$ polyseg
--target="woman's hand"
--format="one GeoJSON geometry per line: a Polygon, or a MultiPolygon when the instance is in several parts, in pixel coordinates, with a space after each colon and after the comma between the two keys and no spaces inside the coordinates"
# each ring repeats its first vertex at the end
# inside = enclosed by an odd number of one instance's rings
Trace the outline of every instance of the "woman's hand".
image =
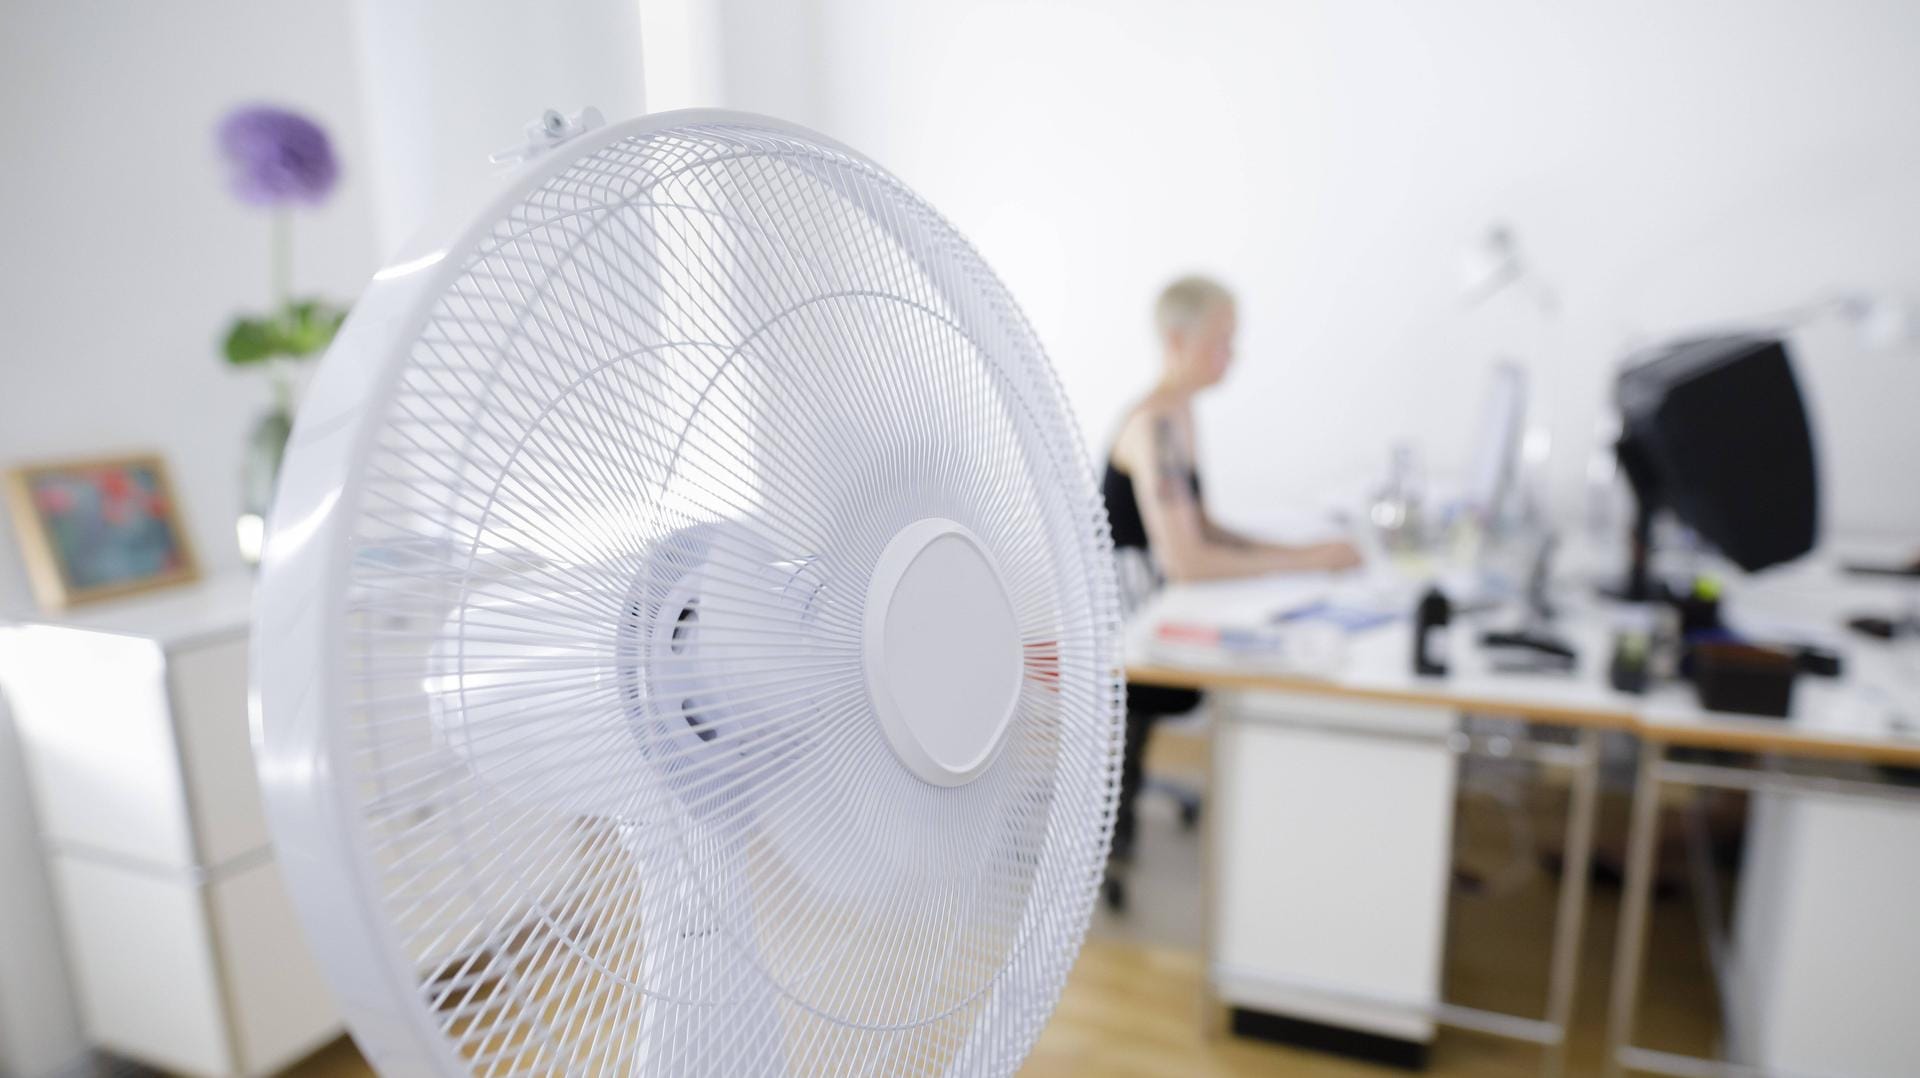
{"type": "Polygon", "coordinates": [[[1345,571],[1361,567],[1362,559],[1357,549],[1352,543],[1342,540],[1336,540],[1311,545],[1303,551],[1311,565],[1315,568],[1327,571],[1345,571]]]}

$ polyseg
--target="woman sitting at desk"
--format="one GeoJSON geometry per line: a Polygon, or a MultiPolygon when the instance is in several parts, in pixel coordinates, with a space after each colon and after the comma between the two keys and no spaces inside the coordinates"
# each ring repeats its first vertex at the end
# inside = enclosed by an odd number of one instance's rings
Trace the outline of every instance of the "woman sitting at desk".
{"type": "MultiPolygon", "coordinates": [[[[1232,360],[1237,311],[1230,291],[1211,279],[1194,276],[1177,279],[1163,290],[1153,312],[1165,362],[1159,382],[1125,417],[1109,456],[1102,484],[1118,561],[1123,604],[1129,612],[1161,579],[1176,582],[1251,576],[1275,572],[1341,570],[1360,564],[1354,547],[1339,541],[1297,546],[1261,541],[1222,528],[1208,515],[1195,463],[1192,397],[1223,380],[1232,360]]],[[[1123,863],[1130,857],[1135,836],[1135,808],[1147,732],[1153,719],[1194,709],[1201,697],[1191,690],[1128,684],[1127,736],[1113,845],[1113,858],[1123,863]]]]}

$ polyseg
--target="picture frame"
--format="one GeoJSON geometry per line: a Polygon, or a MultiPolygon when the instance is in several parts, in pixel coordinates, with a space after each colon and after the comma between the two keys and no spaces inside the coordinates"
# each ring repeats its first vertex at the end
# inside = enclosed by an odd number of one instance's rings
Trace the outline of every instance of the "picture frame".
{"type": "Polygon", "coordinates": [[[147,453],[37,463],[11,468],[5,475],[6,493],[33,591],[40,606],[51,611],[185,584],[199,578],[199,570],[164,461],[158,454],[147,453]]]}

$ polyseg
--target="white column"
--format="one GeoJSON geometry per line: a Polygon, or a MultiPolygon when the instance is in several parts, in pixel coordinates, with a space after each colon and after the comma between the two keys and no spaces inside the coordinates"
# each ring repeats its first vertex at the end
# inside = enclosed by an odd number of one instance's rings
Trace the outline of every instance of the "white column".
{"type": "Polygon", "coordinates": [[[611,123],[644,112],[639,0],[574,0],[546,4],[533,0],[357,0],[356,11],[369,170],[382,252],[391,253],[419,230],[471,210],[493,185],[489,153],[521,143],[524,125],[550,106],[570,114],[585,105],[596,105],[611,123]]]}
{"type": "Polygon", "coordinates": [[[719,0],[638,0],[643,30],[646,99],[650,111],[658,112],[694,107],[717,107],[723,102],[721,15],[719,0]]]}

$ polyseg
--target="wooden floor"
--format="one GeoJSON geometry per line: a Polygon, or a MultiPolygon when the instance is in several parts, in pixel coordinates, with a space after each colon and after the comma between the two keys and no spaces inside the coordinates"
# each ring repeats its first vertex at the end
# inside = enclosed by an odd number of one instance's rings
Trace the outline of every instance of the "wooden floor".
{"type": "MultiPolygon", "coordinates": [[[[1397,1075],[1403,1072],[1316,1053],[1210,1033],[1201,1009],[1202,957],[1192,949],[1099,934],[1113,919],[1100,918],[1070,977],[1061,1001],[1022,1074],[1030,1078],[1077,1076],[1294,1076],[1300,1078],[1397,1075]]],[[[1457,889],[1450,903],[1444,993],[1450,1001],[1538,1017],[1544,996],[1556,877],[1535,870],[1498,896],[1457,889]]],[[[1692,1053],[1710,1053],[1718,1034],[1716,1006],[1700,950],[1693,907],[1682,893],[1654,903],[1638,1041],[1646,1046],[1692,1053]]],[[[1582,947],[1581,979],[1568,1073],[1574,1076],[1599,1074],[1617,890],[1601,883],[1595,887],[1582,947]]],[[[1542,1057],[1537,1047],[1475,1034],[1443,1029],[1433,1045],[1428,1075],[1485,1078],[1537,1075],[1542,1057]]],[[[1497,866],[1506,852],[1503,827],[1489,806],[1468,799],[1460,805],[1458,850],[1463,867],[1497,866]]],[[[1194,842],[1165,813],[1143,822],[1140,863],[1182,864],[1176,842],[1194,842]]],[[[362,1078],[371,1072],[344,1039],[290,1072],[298,1078],[362,1078]]],[[[1556,837],[1563,816],[1553,790],[1531,794],[1536,836],[1556,837]]],[[[1603,798],[1598,842],[1603,857],[1624,831],[1624,802],[1603,798]]],[[[1133,886],[1152,886],[1151,873],[1142,872],[1133,886]]]]}
{"type": "MultiPolygon", "coordinates": [[[[1094,939],[1087,943],[1054,1016],[1021,1074],[1027,1078],[1077,1078],[1092,1075],[1199,1078],[1282,1075],[1294,1078],[1350,1078],[1399,1075],[1406,1073],[1327,1055],[1205,1032],[1199,1003],[1202,971],[1201,957],[1193,952],[1094,939]]],[[[1467,1033],[1443,1031],[1436,1041],[1427,1075],[1487,1078],[1537,1075],[1541,1055],[1533,1047],[1467,1033]]],[[[1604,996],[1603,950],[1611,931],[1591,931],[1570,1075],[1598,1075],[1604,996]]],[[[1712,1019],[1689,1003],[1677,1008],[1651,1006],[1645,1019],[1648,1043],[1704,1050],[1712,1038],[1712,1019]]],[[[372,1072],[344,1039],[290,1072],[299,1078],[364,1078],[372,1072]]],[[[1498,964],[1530,962],[1545,955],[1523,943],[1507,946],[1494,937],[1487,943],[1505,956],[1498,964]]],[[[1684,906],[1662,909],[1656,946],[1663,936],[1685,935],[1684,906]]],[[[1652,995],[1664,995],[1677,986],[1675,977],[1654,976],[1648,985],[1652,995]]]]}
{"type": "MultiPolygon", "coordinates": [[[[1403,1071],[1206,1032],[1198,1002],[1203,966],[1197,953],[1089,940],[1056,1012],[1022,1074],[1028,1078],[1063,1078],[1073,1075],[1336,1078],[1400,1075],[1403,1071]]],[[[1447,990],[1450,1000],[1537,1015],[1543,997],[1551,902],[1547,880],[1512,895],[1488,900],[1456,897],[1451,914],[1447,990]]],[[[1659,903],[1653,921],[1646,997],[1651,1001],[1640,1018],[1643,1044],[1702,1053],[1711,1050],[1718,1024],[1702,961],[1698,958],[1690,906],[1683,899],[1659,903]]],[[[1613,891],[1599,891],[1585,937],[1580,991],[1568,1074],[1599,1075],[1604,1032],[1605,992],[1616,908],[1613,891]]],[[[1536,1047],[1470,1033],[1442,1030],[1434,1044],[1427,1075],[1484,1078],[1538,1075],[1542,1056],[1536,1047]]]]}

